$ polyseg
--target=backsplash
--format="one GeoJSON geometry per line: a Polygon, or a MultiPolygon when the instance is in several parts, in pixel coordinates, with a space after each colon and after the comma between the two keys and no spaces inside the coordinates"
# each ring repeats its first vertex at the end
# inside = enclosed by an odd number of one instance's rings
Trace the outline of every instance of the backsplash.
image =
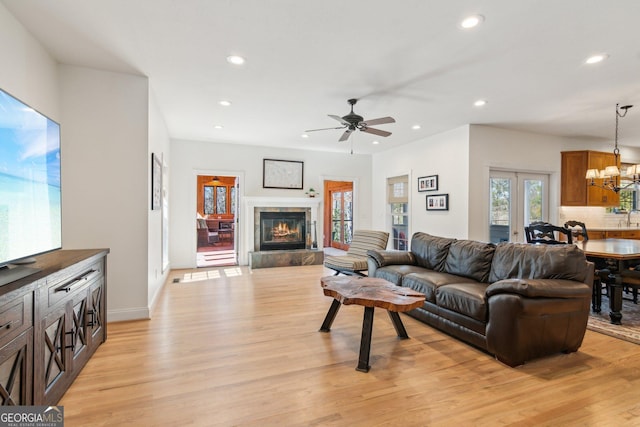
{"type": "MultiPolygon", "coordinates": [[[[559,224],[561,225],[570,220],[583,221],[588,229],[626,227],[627,215],[623,214],[607,213],[605,207],[570,207],[564,206],[559,208],[559,224]]],[[[640,220],[640,216],[634,213],[631,220],[634,226],[640,220]]]]}

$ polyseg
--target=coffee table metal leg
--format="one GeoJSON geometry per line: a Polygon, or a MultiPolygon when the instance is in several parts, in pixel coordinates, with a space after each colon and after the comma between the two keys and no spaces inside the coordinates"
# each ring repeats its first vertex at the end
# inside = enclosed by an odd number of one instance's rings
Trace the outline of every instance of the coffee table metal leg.
{"type": "Polygon", "coordinates": [[[341,304],[338,300],[334,299],[329,309],[321,327],[318,331],[325,332],[329,332],[333,322],[341,305],[341,304]]]}
{"type": "Polygon", "coordinates": [[[356,371],[367,372],[370,370],[369,361],[372,332],[374,309],[374,307],[365,307],[364,312],[362,332],[358,365],[356,371]]]}
{"type": "Polygon", "coordinates": [[[400,317],[398,312],[390,311],[388,310],[387,312],[395,328],[398,337],[405,339],[409,338],[400,317]]]}

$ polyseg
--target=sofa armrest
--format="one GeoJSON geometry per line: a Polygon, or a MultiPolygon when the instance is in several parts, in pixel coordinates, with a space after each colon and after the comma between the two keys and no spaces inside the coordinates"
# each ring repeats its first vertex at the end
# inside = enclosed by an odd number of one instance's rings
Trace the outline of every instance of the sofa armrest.
{"type": "Polygon", "coordinates": [[[377,265],[377,267],[382,267],[388,265],[415,265],[415,257],[412,252],[393,250],[368,250],[367,255],[369,259],[373,259],[377,265]]]}
{"type": "Polygon", "coordinates": [[[495,282],[487,287],[486,294],[488,298],[501,294],[515,294],[529,298],[563,298],[590,297],[592,292],[592,286],[581,282],[562,279],[506,279],[495,282]]]}

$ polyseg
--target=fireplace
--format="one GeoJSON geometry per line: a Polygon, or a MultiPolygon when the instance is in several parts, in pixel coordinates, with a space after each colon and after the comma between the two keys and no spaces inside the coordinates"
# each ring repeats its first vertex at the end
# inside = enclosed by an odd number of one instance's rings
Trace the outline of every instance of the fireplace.
{"type": "Polygon", "coordinates": [[[259,248],[261,251],[305,249],[306,241],[306,216],[305,212],[265,212],[260,212],[259,229],[260,241],[259,248]]]}

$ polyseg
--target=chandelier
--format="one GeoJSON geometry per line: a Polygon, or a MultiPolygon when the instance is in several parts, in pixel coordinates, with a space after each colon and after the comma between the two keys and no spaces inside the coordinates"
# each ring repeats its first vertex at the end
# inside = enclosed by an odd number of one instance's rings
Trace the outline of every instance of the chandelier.
{"type": "Polygon", "coordinates": [[[615,165],[607,166],[603,170],[593,169],[588,169],[586,173],[586,179],[590,181],[590,185],[610,190],[616,193],[635,184],[640,184],[640,164],[636,164],[628,167],[626,171],[626,179],[632,182],[621,187],[618,183],[618,178],[621,174],[618,168],[619,160],[618,135],[618,128],[619,118],[625,117],[628,111],[633,105],[620,106],[616,104],[615,139],[615,143],[613,152],[615,157],[615,165]],[[603,179],[602,184],[595,183],[595,179],[603,179]]]}

